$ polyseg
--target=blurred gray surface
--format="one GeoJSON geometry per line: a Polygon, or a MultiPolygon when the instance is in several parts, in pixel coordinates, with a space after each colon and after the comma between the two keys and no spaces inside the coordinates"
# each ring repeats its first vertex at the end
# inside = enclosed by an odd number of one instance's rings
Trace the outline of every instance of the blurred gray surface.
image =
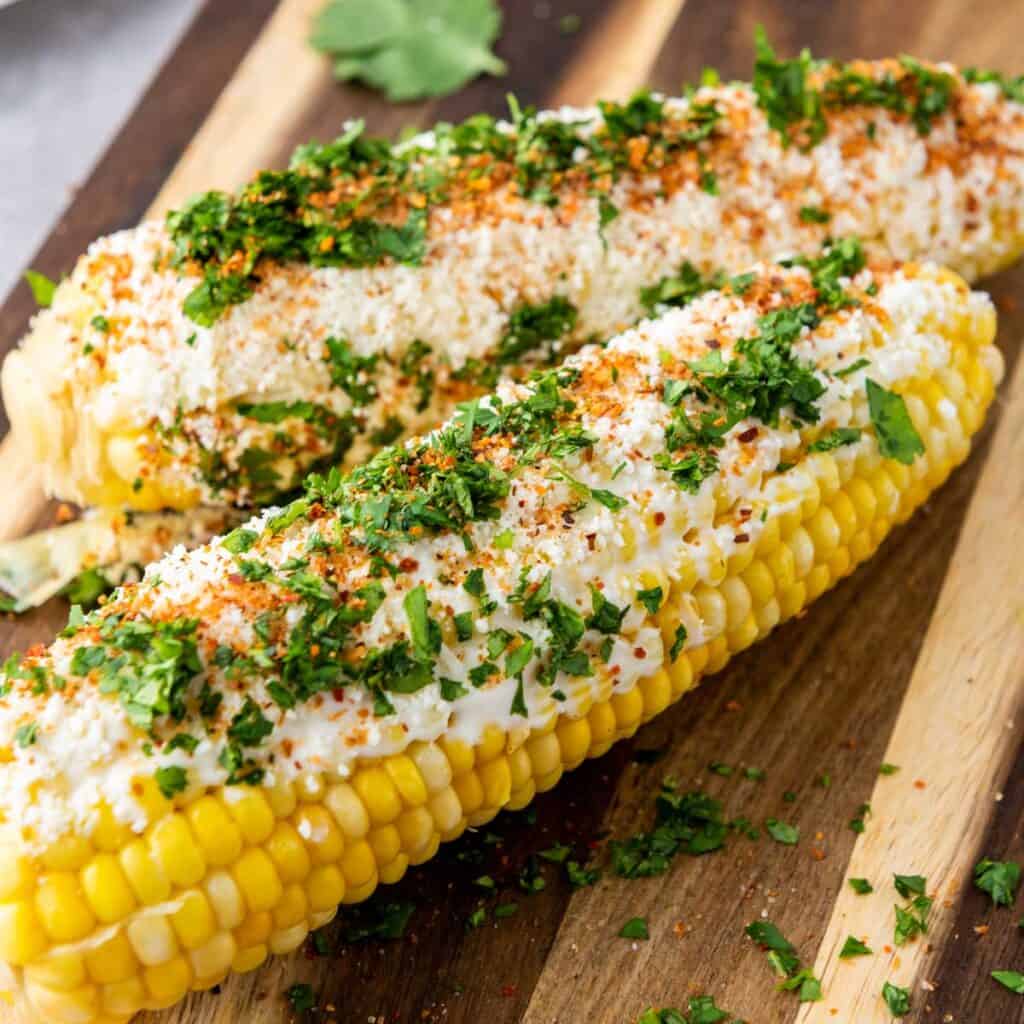
{"type": "Polygon", "coordinates": [[[202,0],[25,0],[0,9],[0,297],[6,294],[72,196],[179,38],[202,0]]]}

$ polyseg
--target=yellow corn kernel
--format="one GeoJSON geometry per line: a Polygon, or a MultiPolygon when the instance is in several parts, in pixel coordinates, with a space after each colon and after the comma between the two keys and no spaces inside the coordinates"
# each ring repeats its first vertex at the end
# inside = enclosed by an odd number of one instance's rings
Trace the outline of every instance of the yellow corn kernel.
{"type": "Polygon", "coordinates": [[[237,973],[245,973],[256,969],[268,958],[269,951],[266,945],[261,944],[239,950],[236,954],[231,966],[232,970],[237,973]]]}
{"type": "Polygon", "coordinates": [[[484,805],[488,808],[500,808],[507,800],[511,791],[511,775],[506,757],[502,756],[478,766],[477,772],[484,795],[484,805]]]}
{"type": "Polygon", "coordinates": [[[386,825],[373,830],[367,838],[377,864],[388,863],[401,851],[401,839],[397,828],[393,825],[386,825]]]}
{"type": "Polygon", "coordinates": [[[672,685],[668,672],[664,669],[660,669],[652,675],[640,680],[638,687],[643,700],[643,722],[648,721],[668,707],[672,700],[672,685]]]}
{"type": "Polygon", "coordinates": [[[438,742],[449,762],[454,777],[469,771],[473,767],[475,756],[473,748],[463,741],[443,736],[438,742]]]}
{"type": "Polygon", "coordinates": [[[136,901],[131,889],[116,857],[110,853],[102,853],[95,856],[80,873],[82,888],[96,917],[103,923],[114,923],[128,916],[136,908],[136,901]]]}
{"type": "Polygon", "coordinates": [[[793,554],[794,572],[797,579],[802,579],[813,568],[815,557],[815,549],[811,538],[806,530],[801,526],[797,526],[786,536],[786,544],[793,554]]]}
{"type": "Polygon", "coordinates": [[[244,949],[264,944],[269,937],[273,926],[272,914],[268,911],[260,911],[250,914],[234,931],[234,937],[239,948],[244,949]]]}
{"type": "Polygon", "coordinates": [[[206,864],[195,838],[182,813],[167,814],[151,828],[148,838],[152,854],[163,866],[171,882],[182,887],[189,887],[198,883],[205,873],[206,864]]]}
{"type": "Polygon", "coordinates": [[[370,827],[370,820],[364,804],[355,791],[348,783],[342,782],[333,786],[325,793],[324,802],[347,839],[359,839],[366,835],[370,827]]]}
{"type": "Polygon", "coordinates": [[[232,877],[225,871],[212,871],[204,881],[203,887],[221,929],[230,930],[241,924],[246,912],[244,900],[240,889],[232,877]]]}
{"type": "Polygon", "coordinates": [[[223,979],[229,970],[237,952],[237,945],[230,932],[221,932],[214,935],[207,943],[189,952],[188,957],[195,980],[193,988],[207,988],[223,979]]]}
{"type": "Polygon", "coordinates": [[[322,805],[302,804],[296,812],[292,820],[296,830],[308,846],[311,861],[315,864],[333,863],[340,858],[344,845],[342,835],[328,811],[322,805]]]}
{"type": "Polygon", "coordinates": [[[269,856],[261,848],[251,848],[246,850],[232,868],[232,874],[240,889],[251,911],[271,910],[281,898],[282,885],[273,863],[269,856]]]}
{"type": "Polygon", "coordinates": [[[281,821],[267,841],[266,850],[273,861],[283,882],[287,883],[301,881],[308,875],[311,867],[310,856],[298,832],[290,823],[281,821]]]}
{"type": "Polygon", "coordinates": [[[187,960],[183,957],[177,956],[163,964],[146,967],[143,972],[146,987],[150,997],[149,1006],[154,1009],[161,1009],[172,1005],[183,997],[188,990],[191,979],[191,971],[187,960]]]}
{"type": "Polygon", "coordinates": [[[272,912],[274,930],[285,930],[305,920],[308,909],[308,902],[305,890],[295,882],[285,887],[281,900],[272,912]]]}
{"type": "Polygon", "coordinates": [[[326,865],[312,869],[305,883],[305,889],[311,911],[319,912],[332,910],[345,899],[346,887],[346,878],[340,869],[333,865],[326,865]]]}
{"type": "Polygon", "coordinates": [[[462,818],[462,807],[457,795],[451,787],[433,795],[428,803],[428,807],[437,829],[442,833],[447,833],[456,828],[462,818]]]}
{"type": "Polygon", "coordinates": [[[417,851],[429,842],[434,832],[434,822],[428,809],[422,805],[409,810],[402,814],[395,824],[401,839],[402,850],[407,854],[417,851]]]}
{"type": "Polygon", "coordinates": [[[411,750],[410,754],[420,773],[429,794],[435,794],[446,789],[450,784],[452,776],[452,769],[447,757],[438,745],[434,743],[415,744],[411,750]]]}
{"type": "Polygon", "coordinates": [[[268,944],[271,953],[275,955],[284,955],[292,952],[299,947],[308,935],[308,926],[303,923],[281,931],[272,932],[268,944]]]}
{"type": "Polygon", "coordinates": [[[174,933],[166,917],[156,914],[148,914],[134,917],[126,926],[126,934],[136,956],[143,965],[151,966],[166,963],[176,954],[178,947],[174,933]]]}
{"type": "Polygon", "coordinates": [[[91,1024],[95,1019],[98,1001],[98,993],[94,986],[87,985],[75,990],[67,992],[50,989],[26,979],[24,988],[27,999],[42,1021],[59,1021],[63,1024],[91,1024]]]}
{"type": "Polygon", "coordinates": [[[236,786],[225,789],[222,794],[227,810],[238,825],[246,842],[251,845],[257,846],[265,842],[273,830],[276,822],[269,803],[259,790],[253,787],[236,786]]]}
{"type": "Polygon", "coordinates": [[[108,804],[101,804],[97,817],[97,822],[90,836],[93,845],[100,852],[117,853],[133,840],[134,835],[127,825],[117,820],[108,804]]]}
{"type": "Polygon", "coordinates": [[[54,942],[61,943],[73,942],[87,937],[96,925],[96,920],[83,895],[77,876],[63,872],[51,872],[40,877],[35,894],[35,906],[45,931],[54,942]]]}
{"type": "Polygon", "coordinates": [[[590,727],[592,739],[592,746],[595,751],[602,752],[610,747],[615,735],[616,721],[612,709],[608,703],[602,703],[593,707],[587,716],[590,727]]]}
{"type": "Polygon", "coordinates": [[[121,867],[137,899],[144,905],[154,905],[165,901],[169,898],[171,891],[170,881],[160,861],[152,855],[150,849],[143,840],[135,840],[123,849],[118,856],[121,867]]]}
{"type": "Polygon", "coordinates": [[[617,725],[616,735],[624,735],[636,729],[640,723],[644,707],[643,697],[638,687],[633,687],[632,689],[613,695],[610,702],[617,725]]]}
{"type": "Polygon", "coordinates": [[[25,967],[25,978],[38,986],[61,991],[73,991],[88,982],[83,957],[76,953],[52,953],[25,967]]]}
{"type": "Polygon", "coordinates": [[[141,976],[134,976],[123,980],[103,985],[101,993],[101,1004],[104,1012],[114,1017],[124,1017],[129,1018],[143,1008],[146,998],[146,991],[141,976]]]}
{"type": "Polygon", "coordinates": [[[295,784],[295,790],[299,801],[321,803],[326,790],[326,778],[320,773],[307,773],[299,778],[295,784]]]}
{"type": "Polygon", "coordinates": [[[346,886],[349,890],[358,889],[376,878],[376,863],[373,850],[367,840],[361,840],[347,846],[343,855],[340,866],[346,882],[346,886]]]}
{"type": "Polygon", "coordinates": [[[42,864],[47,870],[55,872],[73,872],[79,870],[89,859],[93,853],[93,848],[88,840],[80,836],[66,835],[46,849],[42,857],[42,864]]]}
{"type": "Polygon", "coordinates": [[[390,885],[395,884],[404,876],[409,864],[408,856],[404,853],[400,853],[393,861],[383,865],[379,868],[379,879],[381,883],[390,885]]]}
{"type": "Polygon", "coordinates": [[[184,814],[198,842],[203,856],[208,864],[215,866],[226,866],[234,862],[242,851],[242,839],[241,830],[228,814],[221,803],[212,796],[205,796],[188,806],[184,814]]]}
{"type": "Polygon", "coordinates": [[[290,817],[294,812],[298,802],[296,787],[290,783],[279,779],[274,786],[266,788],[264,793],[275,817],[279,819],[290,817]]]}
{"type": "Polygon", "coordinates": [[[464,813],[468,816],[474,813],[483,805],[485,797],[483,787],[478,776],[475,772],[468,772],[453,779],[452,786],[458,797],[464,813]]]}
{"type": "Polygon", "coordinates": [[[125,932],[120,930],[97,947],[86,952],[85,957],[85,965],[89,976],[93,981],[102,985],[108,985],[124,981],[134,976],[138,970],[138,962],[125,932]]]}
{"type": "Polygon", "coordinates": [[[30,896],[37,876],[30,859],[20,854],[15,844],[0,844],[0,903],[30,896]]]}
{"type": "Polygon", "coordinates": [[[204,894],[199,890],[193,889],[179,897],[179,907],[171,915],[170,919],[181,946],[187,950],[194,949],[206,943],[216,931],[216,920],[212,909],[204,894]]]}
{"type": "Polygon", "coordinates": [[[428,794],[425,784],[415,763],[409,756],[401,755],[389,757],[384,763],[384,767],[399,793],[401,798],[408,807],[417,807],[422,805],[426,802],[428,794]]]}
{"type": "Polygon", "coordinates": [[[377,825],[386,824],[394,820],[402,810],[401,798],[395,786],[386,772],[380,768],[370,767],[357,772],[353,780],[353,786],[366,807],[371,822],[377,825]]]}

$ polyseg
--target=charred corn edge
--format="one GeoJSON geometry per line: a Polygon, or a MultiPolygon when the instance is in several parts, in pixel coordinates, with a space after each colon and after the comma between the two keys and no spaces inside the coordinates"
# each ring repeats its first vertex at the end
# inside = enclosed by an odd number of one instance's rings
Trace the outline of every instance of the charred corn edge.
{"type": "Polygon", "coordinates": [[[790,508],[769,518],[757,542],[729,559],[720,583],[692,587],[652,577],[669,595],[655,618],[669,644],[684,607],[696,605],[711,641],[685,652],[626,692],[612,693],[610,682],[577,717],[557,716],[533,731],[490,729],[475,746],[448,739],[415,743],[398,755],[361,761],[348,779],[323,775],[266,789],[222,788],[195,792],[170,805],[149,779],[142,780],[151,825],[138,837],[102,810],[92,836],[66,838],[32,861],[10,844],[0,847],[0,958],[10,966],[12,995],[28,1020],[68,1024],[114,1024],[141,1010],[171,1006],[191,989],[209,988],[233,971],[252,971],[270,955],[291,952],[344,905],[365,900],[380,883],[396,883],[411,865],[421,864],[468,827],[483,825],[503,809],[520,809],[587,758],[600,756],[780,623],[792,617],[871,555],[894,526],[906,520],[967,454],[1002,371],[998,353],[990,344],[995,324],[985,317],[972,328],[965,318],[953,324],[952,366],[900,389],[927,451],[909,467],[882,458],[872,444],[851,461],[823,453],[806,456],[807,482],[790,508]]]}

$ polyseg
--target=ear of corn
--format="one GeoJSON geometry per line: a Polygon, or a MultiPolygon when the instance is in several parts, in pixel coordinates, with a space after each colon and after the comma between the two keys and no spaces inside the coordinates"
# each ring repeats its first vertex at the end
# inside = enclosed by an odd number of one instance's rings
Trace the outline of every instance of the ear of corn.
{"type": "MultiPolygon", "coordinates": [[[[521,120],[543,151],[540,124],[579,125],[580,150],[596,139],[608,172],[572,161],[552,179],[534,183],[544,202],[531,200],[507,151],[516,126],[495,130],[464,153],[439,127],[437,137],[388,151],[388,160],[408,160],[408,174],[393,188],[386,172],[345,169],[322,186],[330,202],[376,181],[384,198],[374,214],[387,223],[426,202],[417,174],[442,152],[450,180],[445,198],[429,206],[422,243],[407,263],[331,260],[332,235],[312,257],[263,255],[235,302],[211,325],[191,320],[184,306],[207,272],[232,279],[245,253],[226,240],[218,264],[181,227],[200,216],[194,208],[176,214],[170,230],[154,223],[95,242],[5,365],[2,389],[15,436],[43,467],[51,494],[83,504],[150,510],[212,504],[264,504],[298,485],[310,467],[363,457],[383,440],[441,423],[472,386],[473,372],[610,336],[638,320],[658,294],[649,290],[686,260],[703,275],[736,273],[759,259],[817,250],[827,236],[858,235],[871,252],[903,259],[935,259],[972,278],[1016,258],[1024,235],[1019,213],[1024,186],[1024,109],[990,85],[972,84],[945,70],[951,94],[924,133],[904,114],[871,106],[848,106],[827,118],[828,133],[810,149],[784,144],[747,85],[707,86],[688,99],[603,105],[603,112],[567,110],[547,122],[521,120]],[[185,246],[191,259],[172,267],[172,246],[185,246]]],[[[307,147],[296,157],[295,188],[308,188],[327,156],[307,147]]],[[[858,63],[857,73],[915,86],[898,61],[858,63]]],[[[237,203],[213,194],[204,202],[240,217],[245,195],[260,195],[257,180],[237,203]]],[[[321,202],[304,220],[319,225],[325,216],[321,202]]],[[[681,292],[669,289],[660,296],[679,303],[681,292]]]]}
{"type": "MultiPolygon", "coordinates": [[[[564,679],[569,704],[554,702],[530,686],[531,718],[517,720],[500,714],[470,737],[451,725],[438,735],[349,759],[340,770],[308,771],[261,786],[196,785],[167,800],[149,776],[134,782],[142,817],[131,829],[105,806],[98,807],[89,827],[42,844],[27,841],[24,823],[8,816],[0,852],[0,958],[9,966],[9,986],[27,1019],[55,1024],[114,1024],[142,1009],[170,1006],[191,989],[209,988],[231,971],[253,970],[269,955],[291,952],[344,905],[364,900],[380,883],[393,883],[468,827],[483,825],[504,808],[521,808],[588,757],[598,757],[780,623],[794,616],[873,553],[895,525],[904,522],[967,454],[971,436],[981,424],[1000,374],[991,307],[979,302],[949,273],[908,268],[895,286],[919,290],[916,320],[897,324],[876,312],[879,359],[899,332],[933,332],[942,356],[899,382],[899,391],[925,451],[908,465],[883,457],[873,438],[848,449],[807,452],[807,433],[749,542],[713,546],[708,561],[650,561],[634,585],[662,589],[666,599],[635,628],[660,635],[666,652],[678,642],[680,624],[691,637],[675,656],[654,657],[657,640],[649,642],[649,668],[625,688],[599,666],[593,679],[564,679]]],[[[630,564],[644,532],[675,553],[693,541],[686,522],[649,522],[615,512],[623,565],[630,564]]],[[[608,350],[583,354],[584,379],[601,374],[618,357],[615,342],[608,350]]],[[[816,342],[826,353],[846,339],[828,320],[816,342]]],[[[5,773],[17,773],[32,751],[11,746],[5,773]]],[[[116,617],[142,595],[145,583],[108,606],[116,617]]],[[[698,498],[723,501],[707,480],[698,498]]],[[[297,535],[325,527],[315,516],[297,535]]],[[[82,680],[83,700],[102,699],[82,680]]],[[[185,558],[199,564],[207,555],[202,551],[185,558]]]]}

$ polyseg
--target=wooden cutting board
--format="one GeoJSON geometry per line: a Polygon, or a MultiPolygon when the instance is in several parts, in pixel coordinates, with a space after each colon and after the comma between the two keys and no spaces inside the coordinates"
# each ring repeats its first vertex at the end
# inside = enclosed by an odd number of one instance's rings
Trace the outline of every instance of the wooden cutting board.
{"type": "MultiPolygon", "coordinates": [[[[327,930],[328,956],[283,958],[166,1013],[144,1016],[148,1024],[287,1021],[286,987],[308,981],[320,999],[316,1022],[631,1022],[647,1006],[683,1006],[700,991],[751,1024],[889,1021],[879,994],[886,979],[913,989],[911,1021],[992,1024],[1024,1020],[1024,1001],[989,979],[991,969],[1024,968],[1024,937],[1015,925],[1020,911],[993,910],[969,880],[978,858],[1024,859],[1024,758],[1020,753],[1024,683],[1024,362],[1017,359],[1024,318],[1018,302],[1024,271],[1017,269],[987,283],[1001,311],[1000,342],[1010,367],[998,407],[970,460],[912,523],[895,533],[870,564],[627,743],[575,772],[527,813],[507,816],[408,876],[381,901],[416,905],[402,940],[343,943],[350,917],[327,930]],[[801,828],[797,847],[735,836],[723,852],[677,862],[667,874],[645,881],[610,879],[573,894],[556,865],[543,866],[544,890],[528,895],[516,882],[531,855],[563,841],[600,864],[602,839],[648,826],[660,782],[668,775],[722,799],[730,816],[783,819],[801,828]],[[791,993],[777,993],[764,956],[742,935],[745,924],[764,915],[774,920],[823,979],[824,1001],[801,1007],[791,993]],[[892,952],[892,873],[925,874],[937,899],[928,938],[892,952]],[[472,930],[466,924],[483,897],[486,907],[516,902],[516,915],[472,930]],[[648,918],[651,941],[634,943],[616,936],[623,923],[636,915],[648,918]],[[836,957],[848,933],[867,941],[876,955],[847,962],[836,957]],[[870,878],[877,892],[857,897],[846,883],[850,876],[870,878]],[[859,836],[848,825],[865,802],[873,808],[859,836]],[[471,879],[492,875],[500,894],[489,898],[471,879]],[[743,765],[765,769],[763,782],[743,778],[743,765]],[[901,766],[895,775],[879,775],[883,760],[901,766]]],[[[791,3],[736,0],[508,0],[499,51],[510,67],[506,79],[482,79],[443,101],[397,107],[364,90],[338,86],[304,42],[310,15],[322,0],[210,0],[32,264],[53,276],[66,272],[91,238],[177,204],[199,189],[235,186],[258,167],[282,164],[293,144],[334,135],[345,118],[360,116],[378,133],[502,108],[507,90],[540,105],[625,95],[644,82],[672,93],[710,64],[729,77],[749,77],[753,27],[763,21],[783,52],[809,45],[818,55],[875,57],[900,52],[1018,71],[1024,7],[995,0],[867,0],[857,3],[791,3]],[[579,15],[579,31],[559,30],[565,14],[579,15]]],[[[0,533],[10,535],[53,517],[32,472],[5,443],[0,448],[0,533]]],[[[0,624],[0,654],[50,638],[67,611],[55,601],[37,613],[0,624]]],[[[27,288],[19,286],[0,310],[0,352],[17,343],[32,308],[27,288]]]]}

